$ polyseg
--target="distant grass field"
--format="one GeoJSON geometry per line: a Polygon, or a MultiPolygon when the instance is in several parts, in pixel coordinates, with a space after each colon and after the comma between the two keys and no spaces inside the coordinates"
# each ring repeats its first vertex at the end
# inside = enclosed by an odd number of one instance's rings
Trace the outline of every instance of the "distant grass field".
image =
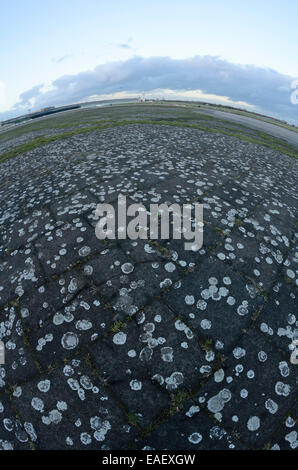
{"type": "Polygon", "coordinates": [[[4,132],[0,136],[0,141],[12,146],[10,150],[4,152],[0,157],[1,162],[49,143],[64,139],[87,132],[98,131],[108,128],[132,124],[166,125],[191,128],[210,133],[218,133],[238,138],[238,139],[270,148],[294,158],[298,158],[297,150],[282,140],[278,139],[258,130],[254,130],[244,125],[230,122],[226,120],[214,118],[210,116],[194,112],[191,106],[156,105],[143,104],[125,104],[99,108],[87,108],[50,116],[34,122],[30,122],[26,124],[4,132]],[[22,137],[27,141],[19,145],[13,145],[14,139],[22,137]],[[35,136],[36,131],[42,135],[35,136]],[[55,134],[49,136],[50,131],[55,134]]]}
{"type": "Polygon", "coordinates": [[[233,114],[241,115],[262,121],[279,126],[292,131],[298,133],[298,126],[292,126],[279,120],[272,117],[262,115],[255,112],[251,112],[247,110],[245,110],[212,104],[203,104],[192,102],[188,103],[184,102],[184,105],[197,108],[199,104],[201,109],[216,110],[233,114]]]}
{"type": "Polygon", "coordinates": [[[279,126],[292,131],[298,133],[298,128],[282,122],[273,118],[263,116],[258,114],[243,110],[238,110],[229,108],[212,106],[205,105],[201,107],[203,108],[227,112],[232,114],[236,114],[256,119],[272,124],[279,126]]]}

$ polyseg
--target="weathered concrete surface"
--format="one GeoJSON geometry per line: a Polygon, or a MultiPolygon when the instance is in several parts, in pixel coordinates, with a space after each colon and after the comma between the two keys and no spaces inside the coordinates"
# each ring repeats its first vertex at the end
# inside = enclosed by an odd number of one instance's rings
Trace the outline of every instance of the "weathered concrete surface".
{"type": "Polygon", "coordinates": [[[170,126],[130,125],[79,135],[38,148],[1,164],[0,319],[0,337],[6,346],[6,364],[0,367],[0,447],[4,449],[226,449],[269,448],[294,449],[298,447],[297,366],[290,363],[290,345],[297,332],[298,265],[297,198],[298,161],[280,153],[226,136],[170,126]],[[96,204],[103,201],[115,203],[120,192],[134,202],[141,202],[149,208],[151,202],[204,202],[204,246],[198,253],[184,251],[184,241],[98,241],[94,232],[96,204]]]}

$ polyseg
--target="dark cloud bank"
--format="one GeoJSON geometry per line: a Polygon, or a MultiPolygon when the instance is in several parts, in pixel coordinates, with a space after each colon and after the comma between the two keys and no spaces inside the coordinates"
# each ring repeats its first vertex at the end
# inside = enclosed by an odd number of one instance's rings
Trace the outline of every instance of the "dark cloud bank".
{"type": "Polygon", "coordinates": [[[216,57],[207,56],[203,57],[199,56],[188,59],[178,60],[167,57],[158,57],[144,58],[136,56],[125,61],[113,62],[100,65],[93,70],[72,75],[64,75],[53,82],[55,89],[42,93],[42,85],[36,86],[20,95],[20,100],[14,107],[14,114],[21,114],[28,107],[36,109],[52,105],[62,105],[84,100],[93,95],[111,94],[121,91],[125,91],[138,94],[142,92],[148,92],[158,89],[169,89],[177,91],[183,95],[183,91],[200,90],[205,93],[228,97],[232,101],[242,101],[257,107],[259,111],[298,123],[298,106],[291,103],[290,99],[292,91],[291,84],[295,77],[283,75],[271,69],[258,67],[251,65],[243,65],[233,64],[216,57]],[[35,98],[34,106],[30,106],[30,99],[35,98]]]}

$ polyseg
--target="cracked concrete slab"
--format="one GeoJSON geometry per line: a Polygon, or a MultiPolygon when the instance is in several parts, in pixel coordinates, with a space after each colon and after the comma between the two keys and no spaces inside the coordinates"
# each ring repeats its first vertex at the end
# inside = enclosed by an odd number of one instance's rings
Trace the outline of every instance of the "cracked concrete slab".
{"type": "MultiPolygon", "coordinates": [[[[222,132],[222,123],[207,121],[211,131],[187,127],[187,110],[140,105],[109,109],[114,114],[113,127],[86,130],[87,123],[69,123],[77,133],[42,146],[34,146],[34,139],[41,134],[29,131],[15,138],[5,137],[0,145],[0,156],[24,143],[32,144],[33,149],[1,162],[0,208],[0,340],[4,342],[6,363],[0,365],[0,449],[171,449],[175,450],[212,449],[298,449],[298,400],[297,365],[291,363],[292,344],[298,333],[297,315],[298,161],[285,153],[222,132]],[[97,203],[111,203],[118,216],[117,199],[120,194],[127,196],[127,203],[142,203],[149,213],[151,203],[204,204],[203,246],[197,251],[185,251],[183,238],[177,241],[170,230],[169,239],[99,240],[95,235],[96,217],[95,210],[97,203]],[[147,118],[147,123],[123,123],[123,112],[128,119],[147,118]],[[161,122],[170,118],[173,126],[161,122]]],[[[44,135],[55,135],[56,117],[42,121],[44,135]]],[[[236,132],[253,140],[256,130],[242,128],[236,132]]],[[[106,111],[95,108],[89,112],[96,120],[106,111]]]]}

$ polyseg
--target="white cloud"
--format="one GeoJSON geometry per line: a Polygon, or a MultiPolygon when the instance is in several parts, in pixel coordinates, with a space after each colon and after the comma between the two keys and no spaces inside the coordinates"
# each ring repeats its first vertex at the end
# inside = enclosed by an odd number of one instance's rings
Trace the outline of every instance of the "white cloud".
{"type": "Polygon", "coordinates": [[[62,105],[86,100],[91,96],[116,96],[121,93],[137,95],[143,92],[148,93],[166,89],[168,94],[187,97],[191,99],[199,99],[239,106],[249,107],[298,123],[298,108],[290,102],[292,77],[287,76],[270,69],[246,65],[233,64],[217,57],[205,56],[198,56],[187,59],[173,59],[169,57],[153,57],[145,58],[136,56],[126,60],[102,64],[91,70],[72,75],[64,75],[46,86],[38,85],[20,95],[20,100],[13,108],[14,114],[19,113],[29,107],[30,102],[34,97],[36,109],[51,105],[62,105]]]}

